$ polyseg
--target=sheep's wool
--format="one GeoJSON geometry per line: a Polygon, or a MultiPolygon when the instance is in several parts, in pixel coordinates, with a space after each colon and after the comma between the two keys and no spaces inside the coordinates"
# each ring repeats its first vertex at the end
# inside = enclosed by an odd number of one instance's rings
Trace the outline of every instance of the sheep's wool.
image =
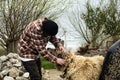
{"type": "Polygon", "coordinates": [[[64,74],[64,75],[66,79],[67,80],[98,80],[102,67],[104,58],[103,56],[99,56],[99,55],[91,57],[86,57],[78,55],[70,54],[68,54],[66,58],[66,62],[67,60],[66,65],[66,69],[65,67],[66,71],[64,74]]]}

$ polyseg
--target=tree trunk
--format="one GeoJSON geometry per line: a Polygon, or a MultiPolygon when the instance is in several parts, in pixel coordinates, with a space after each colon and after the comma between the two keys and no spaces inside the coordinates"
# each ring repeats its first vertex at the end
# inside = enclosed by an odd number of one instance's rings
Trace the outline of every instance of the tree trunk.
{"type": "Polygon", "coordinates": [[[7,53],[11,53],[9,52],[16,53],[17,51],[17,41],[11,41],[13,42],[9,42],[6,47],[7,47],[7,53]]]}
{"type": "Polygon", "coordinates": [[[97,40],[92,40],[91,45],[90,43],[90,47],[97,47],[98,45],[96,41],[97,40]]]}

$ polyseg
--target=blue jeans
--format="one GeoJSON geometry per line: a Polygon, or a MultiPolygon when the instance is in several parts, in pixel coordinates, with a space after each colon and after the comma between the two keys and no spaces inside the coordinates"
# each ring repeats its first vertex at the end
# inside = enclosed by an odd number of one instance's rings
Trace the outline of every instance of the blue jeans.
{"type": "Polygon", "coordinates": [[[30,76],[30,80],[42,80],[41,66],[41,63],[40,58],[36,60],[26,61],[27,62],[22,61],[22,63],[27,72],[29,72],[30,76]]]}

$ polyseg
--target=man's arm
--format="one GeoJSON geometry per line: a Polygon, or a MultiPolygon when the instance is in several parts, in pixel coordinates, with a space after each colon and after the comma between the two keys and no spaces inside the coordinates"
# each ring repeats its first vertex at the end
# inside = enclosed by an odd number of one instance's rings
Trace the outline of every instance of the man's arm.
{"type": "Polygon", "coordinates": [[[41,55],[43,57],[49,61],[54,62],[52,63],[56,63],[57,57],[53,55],[47,50],[46,49],[45,47],[40,45],[41,46],[36,46],[37,50],[41,55]]]}
{"type": "Polygon", "coordinates": [[[59,39],[54,36],[52,36],[50,40],[50,41],[57,49],[58,50],[62,51],[64,54],[65,50],[63,46],[61,41],[59,40],[61,39],[59,39]]]}
{"type": "Polygon", "coordinates": [[[51,52],[47,51],[45,47],[40,48],[42,47],[40,46],[38,46],[37,49],[41,55],[42,56],[46,59],[54,63],[61,64],[59,65],[64,65],[65,64],[65,60],[64,60],[60,58],[58,58],[50,53],[51,52]]]}

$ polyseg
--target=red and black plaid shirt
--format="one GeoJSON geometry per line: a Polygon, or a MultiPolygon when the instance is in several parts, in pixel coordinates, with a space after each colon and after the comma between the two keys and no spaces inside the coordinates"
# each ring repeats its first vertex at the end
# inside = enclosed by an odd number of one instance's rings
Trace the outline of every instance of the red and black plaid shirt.
{"type": "Polygon", "coordinates": [[[35,59],[39,58],[38,54],[39,54],[48,60],[52,62],[55,62],[56,61],[56,57],[50,53],[50,52],[45,49],[47,48],[45,48],[48,42],[49,41],[54,44],[54,46],[58,48],[58,50],[60,46],[62,46],[59,40],[60,39],[58,39],[54,36],[48,36],[46,37],[42,35],[43,31],[41,30],[42,24],[42,22],[45,20],[39,19],[37,20],[36,20],[28,24],[20,37],[19,41],[18,42],[19,56],[25,58],[35,59]]]}

